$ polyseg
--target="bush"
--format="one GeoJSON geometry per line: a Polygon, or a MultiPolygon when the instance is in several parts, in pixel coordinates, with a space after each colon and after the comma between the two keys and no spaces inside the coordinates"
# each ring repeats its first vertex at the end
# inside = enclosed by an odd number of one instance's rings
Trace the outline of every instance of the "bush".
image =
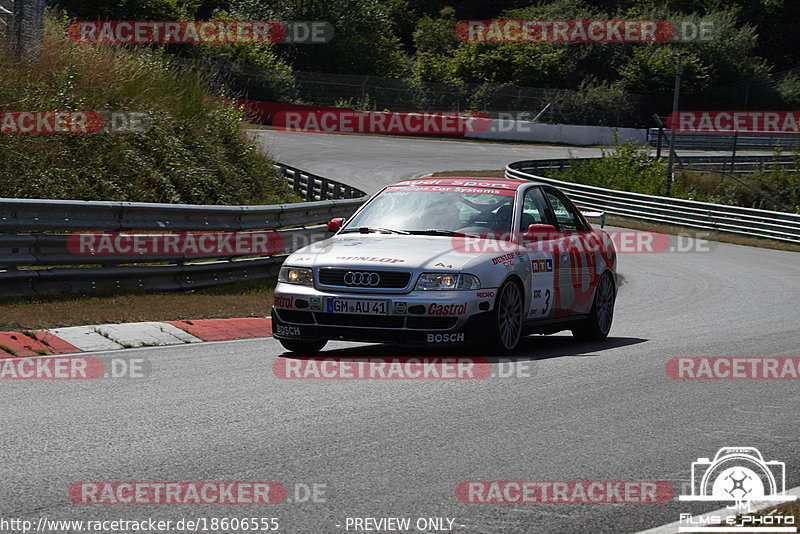
{"type": "Polygon", "coordinates": [[[617,146],[612,152],[603,151],[603,155],[599,159],[579,162],[573,159],[570,164],[569,168],[550,175],[555,179],[613,189],[655,195],[663,195],[665,190],[666,170],[666,164],[650,155],[648,150],[639,146],[628,140],[625,144],[617,146]]]}
{"type": "Polygon", "coordinates": [[[0,197],[219,204],[269,204],[289,201],[295,197],[270,163],[241,132],[242,110],[208,94],[209,80],[199,74],[172,66],[159,50],[128,49],[118,46],[76,44],[65,37],[64,26],[48,18],[42,52],[35,62],[17,62],[6,56],[0,63],[0,111],[40,110],[71,111],[103,110],[149,112],[153,126],[145,132],[121,134],[0,135],[0,197]]]}

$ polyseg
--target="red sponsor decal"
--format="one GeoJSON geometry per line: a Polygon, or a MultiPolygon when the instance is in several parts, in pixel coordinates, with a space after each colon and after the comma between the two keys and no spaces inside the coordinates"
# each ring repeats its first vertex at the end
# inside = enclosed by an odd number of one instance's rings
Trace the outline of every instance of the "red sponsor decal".
{"type": "Polygon", "coordinates": [[[492,264],[495,265],[499,263],[503,263],[516,258],[516,254],[513,252],[492,258],[492,264]]]}
{"type": "Polygon", "coordinates": [[[467,303],[457,304],[454,303],[442,305],[434,303],[429,305],[427,311],[428,315],[443,316],[450,316],[463,315],[466,311],[467,303]]]}
{"type": "Polygon", "coordinates": [[[102,378],[104,371],[103,361],[94,357],[72,356],[68,357],[59,356],[57,357],[38,357],[8,358],[0,359],[0,379],[93,379],[102,378]]]}
{"type": "Polygon", "coordinates": [[[795,380],[800,379],[800,357],[676,357],[668,360],[666,366],[666,371],[669,376],[674,379],[717,380],[760,380],[764,379],[795,380]]]}
{"type": "Polygon", "coordinates": [[[389,187],[385,192],[393,193],[398,192],[412,192],[429,191],[455,193],[474,194],[488,194],[502,196],[514,196],[514,191],[481,187],[444,186],[434,185],[411,185],[399,187],[389,187]]]}
{"type": "Polygon", "coordinates": [[[479,292],[476,294],[477,298],[492,298],[495,296],[495,292],[479,292]]]}
{"type": "Polygon", "coordinates": [[[80,21],[70,24],[67,30],[68,37],[78,43],[105,44],[115,43],[128,44],[150,44],[201,43],[205,44],[262,43],[278,43],[286,37],[286,30],[281,23],[274,21],[80,21]]]}
{"type": "Polygon", "coordinates": [[[674,33],[674,28],[669,22],[662,20],[462,20],[457,24],[456,35],[460,40],[472,43],[492,42],[497,43],[531,43],[540,42],[563,43],[634,43],[665,42],[670,40],[674,33]]]}
{"type": "Polygon", "coordinates": [[[444,186],[471,187],[495,189],[502,189],[512,191],[516,191],[522,182],[516,180],[492,179],[492,180],[468,178],[423,178],[403,181],[394,183],[390,188],[405,186],[444,186]]]}
{"type": "Polygon", "coordinates": [[[336,358],[292,358],[278,357],[273,364],[273,374],[280,379],[342,379],[346,380],[361,379],[413,380],[420,379],[441,379],[445,380],[472,379],[483,379],[491,374],[491,364],[484,358],[460,357],[445,358],[431,357],[414,358],[410,357],[336,358]]]}
{"type": "Polygon", "coordinates": [[[281,308],[293,308],[293,303],[294,297],[291,297],[275,295],[274,298],[274,306],[281,308]]]}
{"type": "Polygon", "coordinates": [[[283,236],[277,232],[221,232],[219,233],[180,233],[158,234],[100,233],[72,234],[67,238],[67,248],[72,254],[83,255],[205,255],[214,254],[237,255],[267,255],[282,252],[285,245],[283,236]]]}
{"type": "Polygon", "coordinates": [[[416,112],[370,111],[363,111],[347,109],[327,110],[309,109],[311,110],[280,111],[275,114],[271,124],[279,131],[296,132],[327,132],[350,133],[391,134],[462,135],[467,133],[487,131],[491,124],[485,112],[445,112],[423,111],[416,112]]]}
{"type": "Polygon", "coordinates": [[[336,257],[337,260],[354,261],[372,262],[387,263],[396,263],[405,262],[405,259],[391,258],[383,257],[385,258],[375,257],[350,257],[336,257]]]}
{"type": "Polygon", "coordinates": [[[667,127],[672,131],[679,133],[800,133],[800,111],[681,111],[676,113],[670,113],[667,118],[667,127]]]}
{"type": "Polygon", "coordinates": [[[217,504],[277,504],[284,501],[287,493],[285,486],[276,482],[212,482],[208,481],[188,482],[78,482],[71,485],[68,492],[70,500],[76,504],[87,504],[160,505],[217,504]]]}
{"type": "Polygon", "coordinates": [[[487,504],[524,503],[608,504],[634,504],[665,503],[672,499],[674,491],[671,485],[664,481],[466,481],[458,484],[456,488],[456,495],[459,501],[470,504],[483,503],[487,504]]]}
{"type": "Polygon", "coordinates": [[[103,128],[104,122],[102,115],[95,111],[2,111],[0,115],[0,134],[76,134],[97,133],[103,128]]]}

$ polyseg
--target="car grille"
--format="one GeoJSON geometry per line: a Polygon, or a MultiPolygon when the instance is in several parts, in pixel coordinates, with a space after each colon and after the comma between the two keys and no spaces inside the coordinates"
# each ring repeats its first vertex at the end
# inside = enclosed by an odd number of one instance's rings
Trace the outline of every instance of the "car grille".
{"type": "Polygon", "coordinates": [[[348,288],[360,288],[369,289],[373,288],[388,289],[402,289],[408,286],[411,275],[410,272],[399,271],[377,270],[351,269],[329,268],[319,268],[318,278],[320,285],[348,288]],[[376,285],[362,284],[348,284],[344,281],[348,272],[361,275],[377,274],[380,278],[376,285]]]}

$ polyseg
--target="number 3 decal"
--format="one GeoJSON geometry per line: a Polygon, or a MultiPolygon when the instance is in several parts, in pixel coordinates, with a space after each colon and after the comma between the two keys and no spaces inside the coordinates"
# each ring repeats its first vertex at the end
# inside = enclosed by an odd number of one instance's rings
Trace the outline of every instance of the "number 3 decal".
{"type": "Polygon", "coordinates": [[[551,293],[550,289],[547,289],[545,293],[546,301],[544,307],[541,312],[542,314],[546,313],[549,307],[549,301],[551,294],[551,293]]]}

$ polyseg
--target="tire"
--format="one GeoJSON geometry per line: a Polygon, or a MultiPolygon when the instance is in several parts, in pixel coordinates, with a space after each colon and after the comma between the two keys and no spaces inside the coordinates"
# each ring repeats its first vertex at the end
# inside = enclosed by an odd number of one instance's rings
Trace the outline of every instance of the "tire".
{"type": "Polygon", "coordinates": [[[572,330],[573,335],[580,340],[593,341],[598,341],[607,338],[612,325],[615,300],[615,290],[611,275],[607,272],[601,276],[596,289],[593,304],[589,316],[584,324],[580,327],[572,330]]]}
{"type": "Polygon", "coordinates": [[[307,341],[279,339],[280,344],[289,351],[300,354],[311,354],[319,352],[327,343],[327,340],[307,341]]]}
{"type": "Polygon", "coordinates": [[[523,327],[523,316],[524,300],[522,291],[519,284],[513,281],[507,281],[498,292],[494,308],[493,319],[490,326],[490,344],[493,349],[501,354],[507,354],[513,352],[519,344],[523,327]]]}

